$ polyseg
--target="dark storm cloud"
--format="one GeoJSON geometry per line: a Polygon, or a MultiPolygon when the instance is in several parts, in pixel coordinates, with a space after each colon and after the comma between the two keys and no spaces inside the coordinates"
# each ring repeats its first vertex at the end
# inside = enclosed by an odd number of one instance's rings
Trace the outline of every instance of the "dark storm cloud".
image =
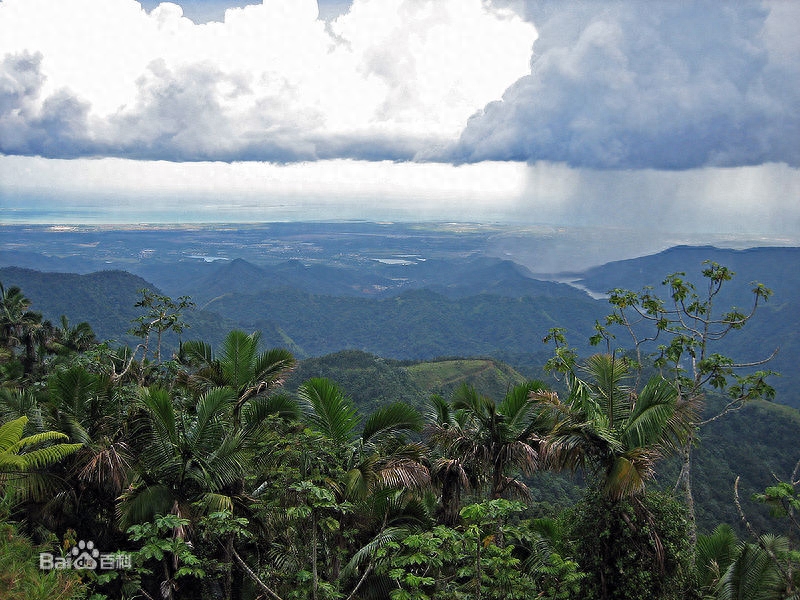
{"type": "MultiPolygon", "coordinates": [[[[401,161],[412,160],[463,163],[496,160],[560,162],[579,167],[623,169],[647,168],[680,170],[709,166],[741,166],[777,162],[800,166],[800,48],[791,24],[800,21],[800,3],[710,2],[560,2],[543,0],[528,3],[526,17],[538,27],[530,73],[507,87],[501,101],[490,103],[464,123],[465,116],[486,100],[470,104],[450,128],[433,129],[447,117],[445,94],[416,79],[412,67],[434,63],[441,49],[433,45],[424,53],[399,48],[400,44],[365,45],[350,71],[315,73],[330,78],[329,92],[307,73],[302,78],[283,65],[304,48],[300,45],[255,77],[252,67],[230,70],[224,62],[158,60],[145,64],[131,81],[131,93],[107,111],[96,110],[96,98],[65,87],[46,86],[41,53],[15,52],[0,57],[0,153],[51,157],[104,156],[185,161],[270,161],[282,163],[340,158],[401,161]],[[332,125],[334,115],[347,114],[347,94],[342,92],[342,72],[358,73],[361,94],[385,95],[374,103],[379,108],[332,125]]],[[[147,27],[188,27],[166,5],[148,17],[147,27]]],[[[322,60],[338,42],[311,26],[308,39],[319,41],[310,57],[322,60]]],[[[396,28],[411,49],[416,38],[402,22],[396,28]]],[[[525,68],[525,53],[516,72],[499,85],[494,97],[525,68]]],[[[359,20],[349,33],[355,40],[370,20],[359,20]]],[[[451,95],[457,102],[465,78],[458,75],[451,95]]],[[[441,64],[441,77],[458,71],[453,63],[441,64]]],[[[155,28],[152,40],[161,40],[162,30],[155,28]]],[[[509,62],[508,52],[493,65],[509,62]]],[[[292,68],[303,71],[313,59],[292,68]]]]}
{"type": "Polygon", "coordinates": [[[0,65],[0,153],[71,157],[85,155],[92,145],[87,137],[87,118],[89,107],[66,90],[59,90],[46,98],[39,107],[35,101],[39,98],[44,79],[40,69],[42,56],[38,54],[22,53],[5,56],[0,65]]]}
{"type": "MultiPolygon", "coordinates": [[[[703,166],[742,166],[774,161],[800,165],[800,82],[796,59],[788,62],[780,53],[782,40],[771,39],[776,24],[768,22],[771,7],[749,3],[623,2],[611,3],[591,2],[529,7],[541,35],[535,45],[531,74],[517,81],[505,92],[502,101],[491,103],[469,121],[459,141],[434,159],[461,162],[488,160],[557,161],[580,167],[685,169],[703,166]]],[[[786,9],[776,3],[774,10],[786,9]]]]}

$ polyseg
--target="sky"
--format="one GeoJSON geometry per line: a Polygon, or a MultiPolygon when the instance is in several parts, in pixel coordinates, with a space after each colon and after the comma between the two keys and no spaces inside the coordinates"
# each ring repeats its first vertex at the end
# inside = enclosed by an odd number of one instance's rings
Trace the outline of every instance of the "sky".
{"type": "Polygon", "coordinates": [[[347,219],[477,221],[583,227],[612,227],[700,236],[731,235],[800,243],[800,38],[800,0],[675,2],[666,0],[267,0],[260,4],[231,0],[185,0],[176,4],[128,0],[0,0],[0,222],[214,222],[347,219]]]}

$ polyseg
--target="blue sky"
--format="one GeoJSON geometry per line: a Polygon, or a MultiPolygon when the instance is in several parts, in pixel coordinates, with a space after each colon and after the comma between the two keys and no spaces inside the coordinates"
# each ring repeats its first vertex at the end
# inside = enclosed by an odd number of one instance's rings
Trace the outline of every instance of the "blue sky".
{"type": "Polygon", "coordinates": [[[800,227],[800,42],[794,28],[800,20],[800,2],[508,0],[267,0],[263,3],[199,1],[175,4],[128,0],[0,0],[0,221],[196,221],[313,219],[470,220],[629,228],[700,235],[729,234],[798,242],[800,227]]]}

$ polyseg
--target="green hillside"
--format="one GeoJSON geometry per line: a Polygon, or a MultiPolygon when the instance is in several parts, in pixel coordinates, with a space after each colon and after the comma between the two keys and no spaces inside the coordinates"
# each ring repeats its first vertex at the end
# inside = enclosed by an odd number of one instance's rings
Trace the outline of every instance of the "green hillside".
{"type": "Polygon", "coordinates": [[[502,398],[510,387],[526,381],[522,375],[509,366],[492,359],[444,359],[425,362],[407,362],[387,359],[356,350],[347,350],[320,357],[303,360],[286,382],[286,389],[293,391],[302,383],[313,377],[324,377],[337,382],[365,414],[380,406],[401,400],[422,408],[433,393],[448,396],[461,384],[473,385],[480,393],[495,398],[502,398]]]}
{"type": "Polygon", "coordinates": [[[491,359],[454,359],[452,360],[440,360],[409,365],[405,370],[419,387],[430,394],[434,393],[447,397],[457,388],[464,384],[471,385],[485,395],[494,398],[502,398],[510,388],[524,382],[525,378],[509,366],[491,359]]]}
{"type": "MultiPolygon", "coordinates": [[[[740,490],[743,504],[753,525],[760,531],[774,530],[776,523],[764,508],[750,500],[750,496],[774,482],[773,475],[787,478],[798,458],[797,450],[800,439],[800,411],[781,404],[757,401],[738,412],[732,413],[704,428],[694,456],[694,490],[699,530],[709,532],[720,522],[728,523],[743,535],[747,535],[733,503],[733,484],[737,476],[741,476],[740,490]]],[[[304,381],[312,377],[326,377],[336,382],[352,398],[362,415],[368,414],[377,407],[402,400],[423,408],[430,395],[436,393],[447,397],[464,382],[483,394],[499,401],[511,387],[524,381],[525,377],[511,367],[494,359],[456,358],[411,363],[386,359],[358,351],[344,351],[302,361],[287,383],[287,390],[294,391],[304,381]]],[[[579,496],[582,483],[580,475],[543,473],[530,478],[532,493],[537,501],[557,505],[568,505],[579,496]]],[[[680,465],[674,460],[659,467],[658,485],[666,490],[672,490],[680,465]]],[[[707,400],[706,411],[709,416],[721,407],[722,398],[712,397],[707,400]]]]}

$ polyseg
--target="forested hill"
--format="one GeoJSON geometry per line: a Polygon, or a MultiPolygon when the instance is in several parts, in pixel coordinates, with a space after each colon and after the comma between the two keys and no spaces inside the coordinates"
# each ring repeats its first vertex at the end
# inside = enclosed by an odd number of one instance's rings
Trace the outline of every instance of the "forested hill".
{"type": "MultiPolygon", "coordinates": [[[[561,284],[536,281],[511,263],[465,256],[450,265],[391,258],[426,278],[388,277],[374,288],[353,289],[391,270],[372,269],[363,279],[352,265],[284,263],[286,277],[271,277],[263,266],[234,260],[181,272],[177,262],[170,290],[121,269],[78,275],[9,267],[0,271],[2,301],[0,415],[0,575],[0,594],[25,582],[18,598],[43,598],[65,589],[73,597],[123,597],[128,590],[152,598],[167,590],[182,598],[379,598],[601,598],[613,586],[611,598],[713,598],[790,597],[800,586],[795,511],[798,492],[796,460],[800,421],[798,408],[752,398],[764,392],[760,373],[747,383],[724,381],[728,358],[706,358],[713,381],[650,377],[654,364],[627,361],[614,352],[626,338],[596,325],[611,308],[649,300],[627,293],[617,306],[561,284]],[[118,573],[86,577],[81,571],[92,548],[119,552],[118,573]],[[560,345],[563,333],[582,356],[541,344],[546,332],[560,345]],[[133,351],[101,345],[83,320],[115,345],[146,340],[133,351]],[[596,354],[584,341],[597,330],[608,344],[596,354]],[[743,403],[733,408],[714,388],[732,391],[743,403]],[[178,338],[160,339],[171,328],[188,341],[171,357],[178,338]],[[179,294],[204,289],[196,308],[179,294]],[[550,356],[559,363],[552,373],[541,368],[550,356]]],[[[712,311],[678,280],[671,280],[695,321],[679,323],[666,312],[659,331],[675,326],[667,363],[681,369],[695,348],[732,355],[782,345],[781,360],[790,360],[777,400],[796,404],[798,384],[792,340],[799,326],[793,298],[783,299],[797,276],[785,261],[765,262],[757,274],[711,269],[726,288],[712,311]],[[759,279],[777,291],[752,322],[735,312],[728,319],[732,334],[719,345],[703,327],[704,317],[748,297],[740,279],[759,279]]],[[[638,287],[636,267],[614,280],[612,264],[599,285],[638,287]]],[[[648,257],[637,272],[674,271],[658,257],[648,257]]],[[[693,273],[704,267],[687,262],[681,269],[693,273]]],[[[704,259],[717,260],[714,249],[703,249],[704,259]]]]}
{"type": "MultiPolygon", "coordinates": [[[[728,523],[744,535],[748,535],[731,500],[734,480],[741,476],[740,487],[751,523],[760,531],[774,530],[775,522],[765,509],[748,500],[749,495],[773,483],[772,474],[790,473],[796,462],[796,441],[800,435],[800,411],[770,402],[756,401],[741,411],[727,415],[704,428],[702,438],[694,454],[694,486],[698,511],[698,525],[702,531],[710,531],[720,522],[728,523]]],[[[337,382],[364,415],[394,402],[405,401],[425,411],[428,397],[435,392],[447,398],[461,385],[468,384],[490,398],[499,400],[514,386],[530,378],[542,376],[548,384],[556,384],[552,377],[538,373],[520,373],[499,361],[488,359],[442,359],[422,362],[390,360],[358,351],[349,350],[303,361],[285,384],[286,391],[293,392],[305,381],[314,377],[324,377],[337,382]]],[[[565,474],[555,478],[548,476],[534,476],[531,486],[537,498],[548,502],[569,504],[580,495],[581,480],[565,474]]],[[[661,488],[672,489],[678,474],[678,460],[672,460],[661,464],[657,480],[661,488]]],[[[707,415],[715,414],[722,401],[720,397],[709,397],[706,408],[707,415]]]]}
{"type": "MultiPolygon", "coordinates": [[[[185,315],[190,326],[183,339],[196,338],[218,342],[230,328],[261,331],[266,345],[287,347],[301,359],[346,349],[357,349],[396,359],[427,359],[444,355],[470,356],[503,353],[530,355],[547,351],[541,341],[551,327],[565,326],[574,340],[587,340],[595,320],[603,315],[606,307],[579,291],[562,284],[525,279],[515,268],[507,272],[502,262],[500,272],[490,280],[485,263],[475,264],[475,272],[459,264],[450,269],[462,275],[460,283],[455,276],[440,277],[438,291],[412,286],[395,296],[335,295],[335,285],[328,294],[317,294],[300,285],[291,286],[272,272],[239,260],[226,264],[191,287],[199,294],[197,309],[185,315]],[[477,283],[502,288],[502,294],[466,295],[468,287],[480,290],[477,283]],[[524,281],[524,286],[500,285],[514,274],[524,281]]],[[[38,311],[53,321],[65,313],[72,322],[88,321],[101,339],[125,340],[131,322],[138,314],[134,307],[141,287],[160,288],[128,273],[111,271],[85,275],[45,273],[27,269],[0,268],[0,282],[21,287],[38,311]],[[106,307],[112,301],[115,307],[111,318],[106,316],[106,307]]],[[[285,269],[296,272],[303,266],[285,265],[285,269]]]]}
{"type": "MultiPolygon", "coordinates": [[[[293,260],[271,265],[256,265],[240,259],[215,263],[178,262],[151,269],[156,281],[114,270],[82,275],[9,268],[0,269],[3,285],[18,285],[33,302],[33,308],[55,322],[64,313],[72,322],[89,321],[99,338],[130,342],[126,334],[137,314],[138,289],[150,287],[172,296],[190,295],[199,306],[185,315],[190,327],[182,336],[218,343],[229,329],[261,330],[265,345],[286,347],[302,359],[353,348],[391,359],[427,360],[439,356],[494,356],[528,372],[541,365],[552,350],[541,343],[550,328],[565,327],[569,342],[586,353],[595,322],[609,313],[609,305],[567,285],[533,279],[524,268],[509,261],[471,256],[446,260],[402,260],[389,264],[368,260],[361,268],[356,264],[340,265],[334,260],[312,263],[293,260]]],[[[608,264],[575,276],[583,286],[600,293],[619,286],[635,290],[651,284],[663,296],[669,292],[659,285],[667,274],[682,270],[697,281],[706,259],[728,266],[737,274],[726,286],[716,305],[721,312],[733,305],[748,309],[750,283],[759,280],[775,292],[747,327],[728,336],[718,351],[740,360],[754,360],[780,349],[769,367],[783,374],[774,380],[779,402],[800,407],[800,378],[794,368],[800,358],[800,281],[799,248],[760,248],[744,251],[723,250],[709,247],[676,247],[656,255],[608,264]]]]}

